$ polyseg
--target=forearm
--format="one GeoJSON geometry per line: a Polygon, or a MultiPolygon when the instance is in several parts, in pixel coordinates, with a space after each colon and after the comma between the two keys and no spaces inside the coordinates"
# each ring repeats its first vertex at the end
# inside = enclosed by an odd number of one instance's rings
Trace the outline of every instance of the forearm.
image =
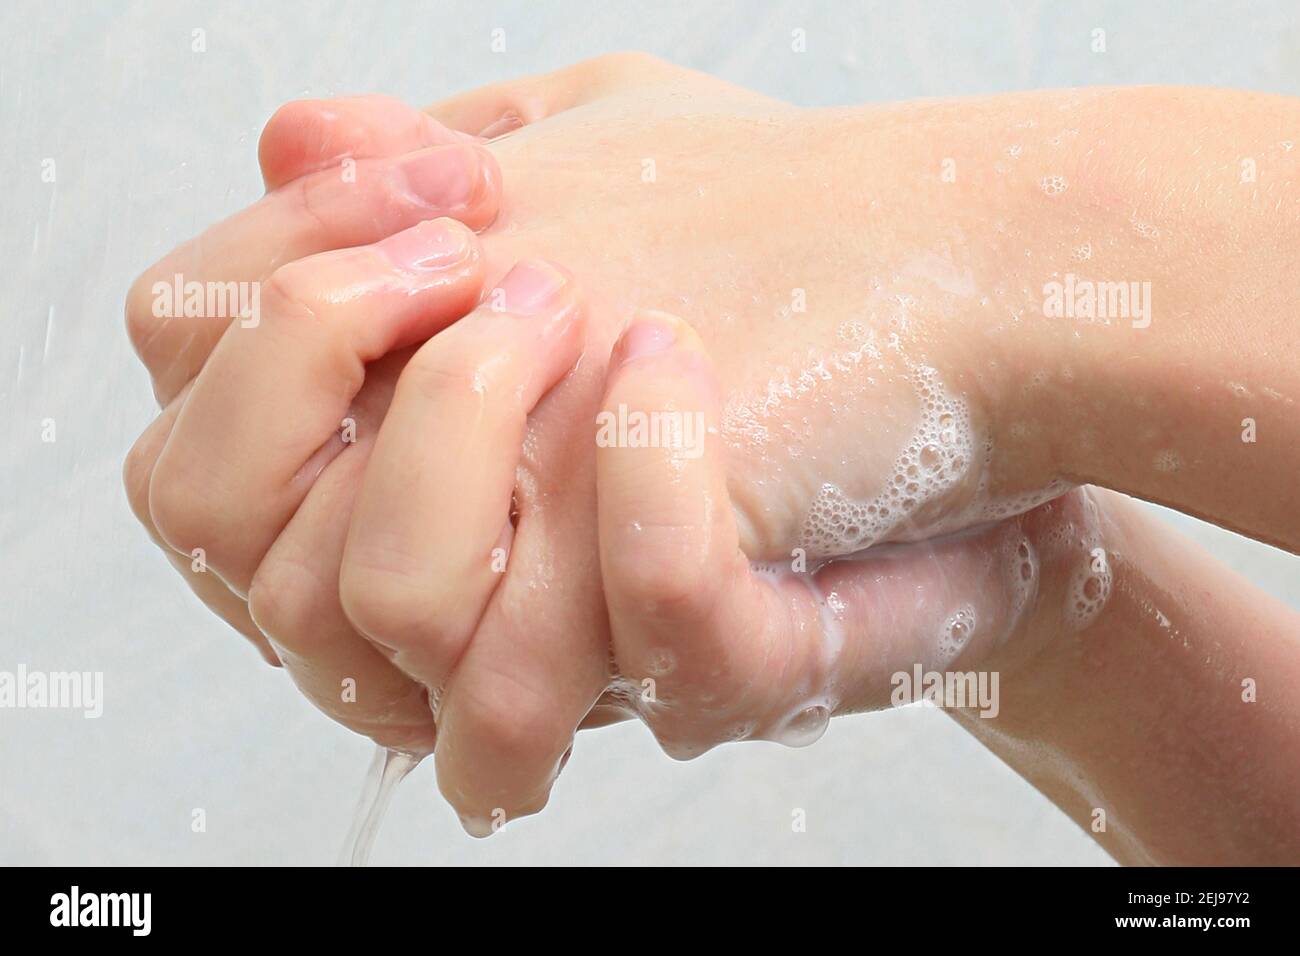
{"type": "Polygon", "coordinates": [[[1056,614],[1039,615],[1033,626],[1048,630],[1039,652],[1025,663],[991,660],[983,666],[1002,670],[1000,713],[994,720],[959,711],[959,721],[1089,831],[1121,862],[1176,864],[1296,864],[1300,857],[1300,703],[1300,616],[1249,584],[1122,496],[1096,491],[1114,585],[1107,607],[1091,626],[1079,634],[1062,634],[1056,614]]]}
{"type": "MultiPolygon", "coordinates": [[[[913,360],[946,370],[990,435],[993,451],[983,483],[996,497],[1064,480],[1115,487],[1300,550],[1295,475],[1300,474],[1300,282],[1300,153],[1285,146],[1282,130],[1300,128],[1300,100],[1207,90],[1134,89],[1048,92],[831,112],[844,156],[836,229],[859,228],[871,273],[886,277],[883,291],[906,302],[898,328],[913,360]]],[[[1115,494],[1098,493],[1107,526],[1101,540],[1115,580],[1102,614],[1075,633],[1063,621],[1064,584],[1043,593],[1027,634],[975,666],[1002,672],[1001,714],[960,718],[983,740],[1090,830],[1096,809],[1107,815],[1099,838],[1119,859],[1136,862],[1291,862],[1299,861],[1300,709],[1291,690],[1300,678],[1300,617],[1214,563],[1115,494]]]]}
{"type": "Polygon", "coordinates": [[[1300,508],[1295,507],[1300,460],[1300,155],[1282,131],[1300,129],[1300,99],[1204,89],[1140,88],[1042,92],[828,111],[818,123],[833,131],[818,146],[834,153],[835,208],[824,213],[837,233],[854,236],[864,271],[882,278],[881,294],[905,302],[904,345],[914,360],[952,371],[952,383],[987,420],[995,451],[987,486],[994,492],[1018,492],[1059,479],[1111,487],[1180,508],[1294,550],[1300,549],[1300,508]]]}
{"type": "Polygon", "coordinates": [[[1300,153],[1282,140],[1300,125],[1300,99],[1191,89],[1127,91],[1098,103],[1098,131],[1080,131],[1066,174],[1071,180],[1070,215],[1091,243],[1091,258],[1054,266],[1044,288],[1043,381],[1031,397],[1061,476],[1076,482],[1099,484],[1175,507],[1294,551],[1300,550],[1300,255],[1300,153]]]}

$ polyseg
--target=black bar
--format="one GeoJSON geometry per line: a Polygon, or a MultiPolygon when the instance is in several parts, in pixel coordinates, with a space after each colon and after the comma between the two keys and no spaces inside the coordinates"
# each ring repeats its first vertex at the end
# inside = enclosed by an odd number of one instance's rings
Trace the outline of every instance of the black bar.
{"type": "Polygon", "coordinates": [[[644,932],[647,946],[667,945],[665,932],[687,944],[692,923],[724,927],[732,947],[754,934],[755,943],[769,945],[771,931],[815,932],[827,940],[850,928],[872,944],[890,938],[938,941],[1049,938],[1072,941],[1098,938],[1184,941],[1195,935],[1229,945],[1254,933],[1296,935],[1299,869],[1026,869],[922,868],[865,873],[734,870],[727,875],[627,870],[593,879],[590,875],[551,876],[495,870],[327,869],[130,869],[48,868],[4,871],[8,891],[0,892],[0,929],[6,942],[73,935],[82,943],[195,940],[207,944],[248,940],[369,944],[423,934],[478,932],[487,943],[509,934],[543,933],[590,923],[636,937],[644,932]],[[54,926],[52,920],[65,923],[74,885],[83,908],[118,916],[118,926],[54,926]],[[128,900],[116,894],[149,894],[148,935],[141,934],[144,896],[128,900]],[[104,908],[98,894],[115,894],[104,908]]]}

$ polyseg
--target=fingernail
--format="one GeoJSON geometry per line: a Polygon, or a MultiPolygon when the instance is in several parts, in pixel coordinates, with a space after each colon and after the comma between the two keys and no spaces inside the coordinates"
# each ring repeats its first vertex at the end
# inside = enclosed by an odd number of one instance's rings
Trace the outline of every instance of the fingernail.
{"type": "Polygon", "coordinates": [[[467,256],[471,247],[470,233],[464,228],[450,220],[430,220],[389,237],[379,244],[381,249],[398,268],[417,271],[432,271],[444,269],[463,261],[467,256]]]}
{"type": "Polygon", "coordinates": [[[405,159],[398,168],[408,191],[417,201],[434,208],[448,209],[469,205],[480,186],[482,165],[476,148],[471,146],[443,146],[415,153],[405,159]]]}
{"type": "Polygon", "coordinates": [[[568,278],[556,268],[540,260],[528,260],[516,264],[493,291],[488,299],[495,310],[527,315],[541,312],[557,301],[568,284],[568,278]]]}
{"type": "Polygon", "coordinates": [[[620,365],[644,357],[665,352],[673,346],[677,339],[677,331],[672,322],[663,317],[643,315],[634,320],[623,333],[619,341],[620,365]]]}

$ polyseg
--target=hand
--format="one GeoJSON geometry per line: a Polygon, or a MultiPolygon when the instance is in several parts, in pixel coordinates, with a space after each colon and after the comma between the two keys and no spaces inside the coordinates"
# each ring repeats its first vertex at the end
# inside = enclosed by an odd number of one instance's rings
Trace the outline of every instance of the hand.
{"type": "MultiPolygon", "coordinates": [[[[270,663],[281,663],[249,614],[246,598],[254,570],[314,485],[316,474],[343,448],[341,418],[350,416],[362,455],[369,448],[406,353],[371,365],[350,409],[344,392],[326,393],[317,411],[339,416],[313,419],[325,432],[295,434],[312,445],[314,470],[284,472],[275,488],[252,489],[239,483],[269,472],[241,471],[246,458],[257,459],[268,450],[238,445],[239,440],[274,440],[274,429],[298,423],[297,406],[267,407],[274,393],[260,382],[255,396],[237,395],[228,407],[205,399],[210,420],[201,427],[191,412],[187,441],[209,429],[213,441],[237,440],[225,462],[190,462],[177,450],[164,454],[209,354],[230,328],[236,332],[225,352],[250,356],[250,369],[267,369],[261,358],[284,352],[288,342],[262,353],[261,323],[224,314],[172,315],[156,308],[158,283],[170,289],[176,276],[212,288],[243,282],[264,293],[263,305],[302,314],[289,300],[297,293],[330,292],[329,281],[350,282],[368,267],[373,288],[352,287],[352,321],[369,296],[398,304],[403,287],[417,295],[407,306],[429,306],[435,314],[404,316],[408,329],[390,328],[395,342],[422,323],[425,334],[457,314],[435,312],[438,305],[464,310],[476,301],[483,274],[476,241],[455,223],[417,225],[446,212],[477,228],[493,219],[499,197],[499,175],[490,156],[408,107],[380,96],[288,104],[273,117],[262,139],[261,156],[268,192],[264,199],[178,248],[140,277],[127,296],[127,325],[133,342],[151,374],[163,412],[138,441],[125,462],[125,482],[133,511],[204,603],[254,643],[270,663]],[[305,267],[302,258],[384,238],[412,226],[411,240],[463,242],[463,260],[445,270],[402,270],[378,248],[324,257],[305,267]]],[[[353,726],[393,745],[431,747],[431,723],[422,693],[412,693],[410,681],[385,662],[360,699],[344,708],[338,677],[324,665],[341,632],[353,636],[337,603],[336,574],[305,614],[303,640],[310,640],[319,659],[316,668],[289,668],[305,693],[330,714],[346,713],[353,726]]],[[[354,367],[331,370],[358,385],[363,356],[353,356],[354,367]]],[[[326,485],[309,506],[327,514],[333,500],[326,485]]],[[[200,395],[222,390],[219,371],[210,371],[200,395]]],[[[330,525],[337,531],[336,560],[346,528],[346,511],[330,525]]],[[[348,309],[329,303],[331,317],[342,318],[348,309]]],[[[306,381],[310,392],[320,397],[322,383],[306,381]]]]}
{"type": "MultiPolygon", "coordinates": [[[[559,667],[564,622],[592,623],[591,562],[571,564],[595,533],[582,519],[581,492],[596,481],[583,465],[582,435],[566,432],[566,407],[577,422],[623,386],[592,369],[636,305],[672,297],[697,258],[722,278],[679,306],[720,355],[725,388],[740,390],[723,408],[707,465],[668,454],[659,468],[609,465],[611,450],[600,448],[600,551],[613,634],[615,689],[644,686],[635,674],[659,672],[654,701],[631,693],[609,711],[639,710],[670,749],[683,756],[738,732],[807,740],[825,717],[819,696],[841,711],[880,704],[889,666],[953,659],[1019,675],[1021,665],[1074,653],[1057,633],[1096,628],[1114,586],[1114,531],[1103,499],[1079,491],[1000,525],[947,534],[979,520],[1021,511],[1062,488],[1060,460],[1042,432],[1050,420],[1032,407],[1044,357],[1062,360],[1052,336],[1019,324],[1034,273],[1015,264],[1057,249],[1052,209],[1000,160],[973,164],[1004,178],[979,182],[979,193],[932,186],[933,141],[965,162],[997,133],[1033,127],[1024,114],[1063,122],[1084,96],[1044,94],[957,108],[941,104],[845,113],[795,111],[639,58],[611,58],[545,78],[468,94],[433,110],[462,133],[518,131],[494,143],[512,184],[506,215],[485,246],[492,273],[545,237],[548,219],[588,203],[582,218],[544,243],[583,264],[602,307],[588,323],[588,357],[530,418],[516,499],[520,528],[549,525],[570,577],[555,576],[555,554],[515,561],[482,619],[526,636],[527,660],[479,653],[499,697],[479,697],[458,724],[487,732],[440,743],[440,781],[464,815],[476,820],[496,794],[535,809],[554,773],[553,755],[591,673],[610,642],[579,642],[572,684],[559,667]],[[661,154],[677,169],[694,158],[711,172],[755,115],[750,131],[771,134],[762,161],[779,170],[782,133],[814,136],[790,161],[832,157],[822,193],[764,182],[762,163],[734,160],[740,174],[707,205],[708,186],[662,190],[648,203],[635,186],[663,183],[661,154]],[[748,327],[740,291],[782,289],[745,269],[775,260],[817,280],[789,289],[786,326],[759,317],[748,327]],[[821,567],[812,578],[752,569],[735,555],[777,557],[793,542],[814,562],[854,547],[940,535],[925,545],[885,548],[821,567]],[[619,145],[637,144],[637,129],[666,153],[641,157],[650,181],[619,184],[619,145]],[[656,224],[665,240],[637,250],[615,228],[627,221],[656,224]],[[521,690],[562,691],[531,711],[515,708],[521,690]],[[845,161],[855,150],[817,149],[817,135],[859,145],[863,163],[845,161]],[[660,538],[655,554],[685,556],[686,562],[637,560],[642,542],[660,538]],[[786,235],[753,212],[784,203],[786,235]],[[564,147],[588,160],[571,171],[548,164],[564,147]],[[661,524],[633,517],[641,508],[691,519],[661,524]],[[770,383],[760,375],[774,359],[789,371],[770,383]],[[536,189],[514,190],[515,174],[535,176],[536,189]],[[892,465],[903,472],[900,492],[888,495],[892,465]],[[981,234],[970,246],[946,247],[952,236],[981,234]],[[543,589],[558,617],[537,616],[543,589]],[[710,118],[681,115],[684,98],[710,118]],[[852,284],[865,261],[868,294],[852,284]],[[890,183],[876,196],[852,183],[890,183]],[[853,241],[865,220],[873,243],[853,241]],[[911,599],[920,587],[927,596],[922,614],[911,599]],[[718,226],[746,219],[744,235],[718,226]],[[743,550],[732,547],[727,512],[743,550]],[[755,236],[761,253],[744,255],[755,236]]],[[[341,618],[325,593],[342,548],[288,551],[259,567],[257,577],[293,585],[266,592],[341,618]]],[[[421,600],[379,609],[355,586],[346,604],[381,646],[386,628],[415,634],[391,646],[410,663],[424,656],[421,600]]],[[[308,646],[309,614],[278,614],[280,628],[308,646]]],[[[318,670],[324,688],[356,660],[349,650],[318,670]]],[[[314,518],[336,527],[350,500],[342,494],[314,518]]],[[[398,353],[373,369],[391,381],[410,353],[398,353]]],[[[517,650],[476,630],[465,655],[481,645],[517,650]]],[[[309,672],[321,656],[313,645],[299,667],[309,672]]],[[[1074,234],[1087,233],[1088,219],[1075,216],[1074,234]]],[[[680,383],[656,394],[691,395],[680,383]]],[[[368,729],[384,737],[386,716],[368,729]]]]}
{"type": "Polygon", "coordinates": [[[1033,655],[1027,635],[1052,634],[1063,622],[1083,629],[1105,604],[1111,582],[1095,509],[1082,492],[1044,506],[1029,516],[959,537],[894,547],[797,575],[782,567],[752,565],[740,548],[720,435],[721,396],[703,345],[689,326],[661,312],[638,316],[616,345],[595,434],[600,567],[610,631],[594,622],[554,650],[536,637],[552,627],[540,614],[565,614],[568,597],[589,594],[594,567],[569,575],[551,566],[556,545],[572,547],[572,527],[537,536],[533,509],[521,507],[517,527],[506,520],[520,443],[525,440],[524,414],[534,407],[572,352],[523,335],[532,324],[551,325],[573,305],[566,283],[548,307],[534,294],[537,316],[498,315],[485,306],[424,346],[403,373],[357,495],[339,580],[350,619],[406,673],[435,691],[438,784],[472,834],[487,835],[506,820],[541,809],[570,749],[574,731],[603,693],[606,714],[643,718],[668,753],[684,760],[728,740],[773,739],[799,746],[818,739],[832,713],[888,706],[895,675],[977,663],[1000,653],[1010,666],[1033,655]],[[627,437],[648,422],[662,423],[651,442],[627,437]],[[558,591],[552,604],[535,603],[537,590],[558,591]],[[526,339],[523,350],[500,344],[526,339]]]}
{"type": "MultiPolygon", "coordinates": [[[[912,408],[904,391],[868,405],[836,387],[857,368],[887,382],[933,368],[951,396],[965,400],[983,460],[902,521],[843,531],[833,548],[930,535],[1026,508],[1079,476],[1110,480],[1295,548],[1295,521],[1284,490],[1296,451],[1284,409],[1293,403],[1291,292],[1267,281],[1295,246],[1282,208],[1288,159],[1266,137],[1287,101],[1207,91],[1115,91],[1050,94],[814,114],[805,128],[774,107],[747,152],[734,147],[737,110],[715,83],[621,58],[461,98],[434,113],[470,131],[534,123],[495,143],[511,188],[503,224],[507,259],[541,246],[563,257],[612,308],[594,310],[589,334],[640,304],[672,303],[713,345],[734,398],[722,423],[739,535],[751,557],[819,540],[803,509],[771,507],[810,459],[813,488],[828,468],[869,509],[881,481],[870,454],[895,441],[852,443],[880,425],[859,416],[912,408]],[[1042,282],[1063,272],[1159,280],[1158,335],[1126,322],[1043,321],[1042,282]],[[783,157],[781,134],[806,132],[788,163],[830,156],[833,206],[762,175],[783,157]],[[780,327],[742,300],[754,288],[762,305],[781,303],[785,289],[746,267],[777,261],[808,281],[795,286],[819,307],[780,327]],[[1241,141],[1268,151],[1276,175],[1244,205],[1205,170],[1231,167],[1241,141]],[[1278,440],[1262,451],[1238,441],[1237,422],[1264,411],[1278,440]],[[1181,124],[1223,131],[1200,145],[1226,162],[1189,158],[1173,133],[1181,124]],[[1256,304],[1256,334],[1227,354],[1204,346],[1242,326],[1241,300],[1256,304]],[[889,368],[872,368],[853,311],[865,302],[889,368]],[[1255,238],[1207,262],[1203,239],[1227,232],[1255,238]],[[687,163],[730,176],[717,184],[670,173],[687,163]],[[768,388],[751,377],[776,359],[792,372],[768,388]],[[1163,171],[1162,205],[1154,207],[1147,170],[1163,171]],[[1207,435],[1203,394],[1224,404],[1207,435]],[[756,359],[771,336],[805,337],[756,359]],[[806,420],[812,394],[832,413],[806,420]],[[776,462],[750,452],[770,436],[776,462]],[[963,173],[951,182],[937,175],[950,162],[963,173]],[[626,174],[634,163],[658,191],[626,174]],[[839,461],[814,453],[848,448],[839,461]],[[577,108],[545,119],[553,104],[577,108]],[[811,451],[790,440],[812,433],[811,451]]],[[[1294,709],[1274,694],[1267,707],[1242,706],[1239,675],[1291,671],[1294,616],[1202,559],[1181,561],[1186,545],[1164,544],[1117,496],[1077,491],[1009,522],[919,548],[888,548],[819,570],[812,589],[845,616],[792,648],[837,648],[834,667],[746,668],[757,659],[791,663],[766,591],[729,554],[729,534],[697,519],[726,511],[715,479],[708,499],[676,501],[694,519],[658,529],[685,562],[643,562],[639,547],[611,548],[610,540],[646,541],[635,505],[656,500],[652,476],[623,498],[624,534],[607,532],[610,491],[601,471],[602,567],[617,664],[633,690],[655,672],[656,701],[626,695],[673,751],[688,756],[729,728],[789,737],[819,726],[816,693],[831,687],[841,709],[879,705],[889,668],[931,660],[1002,675],[1009,690],[1010,725],[964,712],[963,722],[1087,825],[1099,803],[1113,815],[1107,845],[1123,859],[1191,861],[1282,859],[1294,843],[1294,709]],[[1186,762],[1231,726],[1255,740],[1249,772],[1207,773],[1232,757],[1186,762]],[[1188,709],[1177,731],[1160,708],[1188,709]],[[717,679],[761,674],[755,686],[717,679]],[[776,677],[806,678],[798,694],[776,677]],[[1198,607],[1219,624],[1201,628],[1198,607]],[[1257,794],[1240,779],[1268,781],[1257,794]]],[[[795,592],[786,619],[807,624],[808,599],[795,592]]]]}
{"type": "MultiPolygon", "coordinates": [[[[979,339],[951,336],[942,348],[923,348],[924,364],[902,346],[915,341],[922,320],[908,311],[921,300],[904,296],[861,321],[846,274],[808,253],[795,263],[808,269],[836,305],[781,331],[801,339],[784,380],[767,381],[766,370],[791,354],[766,321],[740,326],[747,348],[734,349],[705,315],[696,322],[715,338],[734,379],[753,399],[733,402],[722,420],[737,532],[747,557],[782,558],[795,546],[811,561],[881,542],[919,537],[1032,505],[1032,497],[989,504],[984,458],[985,404],[949,391],[942,378],[961,373],[979,339]]],[[[509,642],[512,655],[491,654],[491,660],[518,662],[518,670],[492,676],[498,686],[462,692],[484,712],[460,722],[475,745],[454,746],[445,739],[455,711],[444,712],[442,754],[484,753],[513,726],[530,729],[533,760],[482,761],[522,780],[483,787],[486,793],[517,790],[533,799],[608,681],[609,642],[597,575],[590,425],[605,380],[598,356],[623,320],[603,308],[586,349],[597,361],[585,363],[534,413],[515,497],[525,541],[540,543],[511,557],[531,570],[495,592],[478,631],[508,635],[480,642],[488,649],[509,642]],[[601,660],[574,678],[529,673],[515,635],[525,621],[537,661],[601,660]],[[529,697],[559,711],[534,721],[519,701],[529,697]]],[[[343,565],[342,614],[332,590],[341,559],[341,528],[369,446],[366,438],[323,472],[292,522],[273,510],[269,523],[255,513],[250,547],[239,555],[237,577],[250,583],[253,616],[273,638],[309,696],[351,725],[391,742],[393,727],[427,747],[433,734],[427,716],[419,721],[420,683],[437,689],[470,643],[466,629],[441,626],[457,615],[444,599],[406,590],[404,606],[369,580],[393,568],[343,565]],[[391,648],[418,679],[405,686],[395,677],[361,709],[338,706],[338,684],[375,663],[366,653],[374,645],[391,648]],[[442,662],[423,674],[418,660],[442,662]],[[348,619],[373,642],[358,641],[348,619]]],[[[724,241],[722,233],[699,232],[719,209],[691,218],[693,190],[670,195],[679,242],[670,255],[645,258],[642,281],[689,288],[688,260],[724,241]]],[[[754,111],[771,105],[686,75],[678,84],[701,83],[722,99],[711,149],[729,157],[724,134],[752,133],[754,111]]],[[[564,244],[554,228],[514,213],[487,241],[489,261],[512,243],[564,244]]],[[[698,153],[702,145],[680,135],[700,128],[652,103],[644,136],[683,153],[698,153]]],[[[600,175],[587,178],[585,208],[575,188],[567,198],[593,218],[617,198],[600,175]]],[[[731,222],[752,212],[747,203],[762,169],[750,169],[751,181],[733,186],[720,207],[731,222]]],[[[179,512],[188,493],[173,469],[152,471],[147,498],[166,499],[170,484],[179,512]]],[[[413,508],[409,531],[429,542],[439,541],[437,513],[413,508]]],[[[646,82],[621,59],[604,67],[627,73],[607,97],[630,96],[646,82]]],[[[398,354],[375,368],[379,382],[390,382],[407,356],[398,354]]],[[[466,496],[451,502],[450,513],[480,514],[483,506],[466,496]]],[[[940,626],[907,632],[938,649],[940,626]]],[[[750,254],[782,259],[770,234],[750,254]]],[[[635,211],[652,222],[658,202],[646,197],[635,211]]],[[[588,263],[597,287],[611,288],[599,263],[588,263]]],[[[209,540],[217,524],[200,522],[192,540],[209,540]]],[[[458,807],[483,802],[458,784],[458,807]]],[[[141,511],[156,518],[170,509],[145,501],[141,511]]],[[[176,544],[188,536],[163,526],[164,537],[176,544]]],[[[295,447],[309,448],[326,437],[307,435],[295,447]]],[[[373,388],[376,407],[388,401],[385,389],[373,388]]],[[[1028,493],[1046,497],[1051,490],[1029,486],[1028,493]]],[[[614,717],[598,708],[587,720],[614,717]]],[[[843,237],[826,229],[828,241],[844,243],[843,237]]],[[[428,570],[414,561],[407,576],[428,570]]],[[[591,243],[573,252],[592,257],[591,243]]],[[[594,220],[593,235],[611,225],[594,220]]],[[[793,123],[799,112],[779,109],[793,123]]]]}
{"type": "MultiPolygon", "coordinates": [[[[983,202],[937,184],[909,142],[906,152],[895,139],[909,124],[939,125],[930,110],[820,111],[796,109],[646,56],[605,57],[554,74],[474,91],[431,110],[442,122],[470,132],[505,118],[528,124],[490,143],[510,187],[485,249],[499,267],[523,256],[552,255],[583,279],[593,313],[588,353],[603,356],[636,308],[666,308],[684,317],[715,356],[727,400],[723,425],[743,546],[753,558],[787,561],[794,546],[820,557],[894,540],[916,539],[1018,512],[1065,490],[1040,438],[1015,429],[1042,345],[1033,329],[1010,328],[1001,284],[985,277],[1012,274],[1000,244],[954,248],[951,235],[986,229],[996,194],[983,202]],[[854,512],[842,535],[818,521],[835,511],[854,512]],[[881,488],[901,467],[903,487],[886,501],[881,488]]],[[[587,418],[599,393],[599,374],[574,379],[573,417],[587,418]]],[[[954,148],[983,138],[996,117],[971,130],[941,128],[954,148]]],[[[1021,198],[1000,207],[1007,220],[1028,203],[1021,198]]]]}
{"type": "MultiPolygon", "coordinates": [[[[273,552],[266,552],[268,537],[279,531],[286,519],[278,512],[253,536],[249,547],[240,556],[236,578],[253,586],[253,615],[274,638],[284,658],[298,660],[290,668],[299,682],[329,712],[387,742],[394,742],[394,731],[405,746],[414,748],[412,737],[428,746],[432,729],[426,716],[419,720],[420,694],[394,677],[387,682],[367,682],[367,691],[382,686],[384,693],[367,695],[367,707],[340,708],[337,701],[339,684],[344,676],[362,673],[375,662],[365,655],[334,600],[331,587],[341,550],[339,528],[369,444],[363,439],[343,463],[325,471],[273,552]],[[333,532],[320,541],[322,526],[332,525],[333,532]]],[[[570,453],[590,446],[591,401],[602,381],[601,369],[582,368],[533,420],[530,442],[537,454],[524,456],[524,477],[516,502],[531,529],[552,548],[550,563],[569,569],[563,580],[548,581],[551,591],[501,589],[501,619],[487,621],[506,633],[518,627],[518,620],[543,623],[537,634],[538,646],[553,649],[564,646],[562,637],[575,634],[590,635],[590,643],[579,650],[599,649],[602,658],[608,657],[608,639],[603,626],[603,609],[593,562],[595,531],[589,496],[594,482],[589,455],[570,453]],[[540,614],[544,602],[561,609],[558,613],[540,614]]],[[[443,616],[431,614],[430,601],[420,601],[418,607],[394,608],[391,601],[375,601],[376,590],[348,583],[366,580],[364,573],[344,575],[343,603],[352,621],[377,644],[408,652],[407,657],[426,655],[430,622],[443,616]],[[411,642],[411,635],[426,635],[424,640],[411,642]]],[[[561,727],[544,750],[546,758],[532,761],[533,771],[514,760],[512,770],[537,779],[536,767],[555,764],[554,756],[564,751],[572,731],[610,679],[604,666],[587,670],[577,691],[563,701],[561,718],[546,724],[521,719],[517,704],[505,714],[481,720],[492,731],[478,736],[497,736],[507,726],[561,727]]],[[[780,521],[768,524],[768,516],[791,515],[789,482],[774,483],[778,505],[774,508],[752,490],[748,496],[759,512],[752,518],[742,506],[740,528],[747,541],[746,553],[764,556],[756,528],[769,540],[777,538],[771,529],[783,527],[780,521]]],[[[955,456],[946,426],[964,426],[969,408],[954,402],[955,415],[945,423],[939,414],[930,416],[935,439],[951,447],[938,449],[944,461],[924,461],[925,444],[913,448],[919,466],[957,467],[946,483],[954,488],[972,461],[955,456]]],[[[779,428],[783,416],[800,413],[798,402],[785,401],[787,390],[777,389],[755,419],[740,420],[739,431],[752,433],[770,426],[789,437],[789,427],[779,428]],[[763,420],[775,410],[774,422],[763,420]]],[[[904,402],[919,403],[911,384],[899,381],[900,362],[889,356],[875,365],[882,378],[877,396],[883,407],[895,407],[894,397],[901,392],[904,402]]],[[[151,474],[148,482],[134,481],[135,488],[149,487],[147,498],[164,498],[169,485],[176,488],[177,512],[186,512],[182,501],[194,491],[182,482],[167,481],[168,472],[142,467],[137,471],[151,474]]],[[[877,417],[871,447],[878,463],[895,457],[895,451],[881,456],[878,439],[898,439],[899,421],[881,423],[877,417]]],[[[876,538],[915,536],[907,522],[892,518],[873,530],[876,538]]],[[[850,341],[844,373],[869,360],[871,343],[850,341]]],[[[781,469],[781,454],[796,455],[771,442],[758,447],[760,463],[781,469]]],[[[940,397],[927,367],[919,370],[906,369],[930,395],[935,408],[940,397]]],[[[826,416],[835,402],[813,391],[804,410],[826,416]]],[[[377,367],[379,381],[390,381],[406,356],[397,356],[377,367]]],[[[443,660],[455,660],[463,653],[467,635],[461,634],[442,651],[443,660]]],[[[799,538],[793,539],[803,544],[813,560],[827,553],[826,542],[799,538]]],[[[895,506],[901,518],[911,517],[906,482],[895,506]]],[[[210,540],[213,515],[201,520],[193,540],[210,540]]],[[[159,512],[172,513],[146,500],[137,510],[156,519],[159,512]]],[[[502,712],[499,695],[480,693],[477,698],[502,712]]],[[[378,406],[388,399],[384,389],[367,385],[378,406]]],[[[443,753],[472,752],[479,748],[454,748],[444,742],[443,753]]],[[[815,444],[795,435],[792,444],[815,450],[815,444]]],[[[303,449],[324,438],[316,435],[296,443],[303,449]]],[[[164,530],[165,537],[176,544],[186,535],[164,530]]],[[[848,330],[850,337],[871,331],[857,324],[848,330]]],[[[803,528],[785,521],[785,531],[803,535],[803,528]]],[[[970,435],[954,436],[958,453],[970,435]]],[[[855,546],[872,542],[859,529],[855,546]]],[[[419,526],[421,512],[415,511],[416,529],[428,533],[432,528],[419,526]]],[[[441,686],[427,674],[421,676],[427,686],[441,686]]],[[[613,716],[598,712],[588,719],[598,721],[613,716]]],[[[137,459],[151,466],[152,456],[142,453],[137,459]]],[[[201,357],[201,348],[194,348],[185,357],[201,357]]],[[[738,432],[733,418],[732,427],[723,426],[732,436],[738,432]]],[[[542,698],[542,687],[533,687],[533,697],[542,698]]],[[[573,653],[574,658],[594,659],[591,654],[573,653]]],[[[605,334],[615,325],[605,317],[605,334]]],[[[248,521],[237,522],[224,518],[230,528],[248,521]]],[[[230,563],[218,557],[214,568],[230,563]]],[[[177,523],[187,520],[183,513],[174,516],[177,523]]],[[[163,433],[169,425],[165,421],[157,430],[163,433]]],[[[802,378],[795,378],[793,386],[802,386],[802,378]]],[[[153,338],[136,334],[139,342],[153,338]]],[[[891,504],[882,506],[887,518],[891,504]]],[[[244,588],[236,582],[237,594],[244,588]]]]}

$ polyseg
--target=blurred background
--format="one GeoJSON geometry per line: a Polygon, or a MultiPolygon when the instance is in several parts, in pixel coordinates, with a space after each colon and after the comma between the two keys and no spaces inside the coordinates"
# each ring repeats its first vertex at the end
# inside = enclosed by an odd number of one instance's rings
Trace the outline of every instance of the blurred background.
{"type": "MultiPolygon", "coordinates": [[[[320,716],[238,636],[203,608],[129,515],[119,476],[123,455],[157,410],[123,330],[122,299],[131,279],[168,249],[261,195],[255,151],[261,124],[287,99],[382,91],[420,105],[465,89],[621,49],[641,49],[801,105],[821,105],[1083,85],[1181,83],[1300,94],[1300,3],[1280,2],[709,2],[525,2],[101,3],[7,0],[0,9],[0,261],[9,262],[0,292],[0,582],[0,669],[103,671],[105,704],[98,721],[68,711],[0,709],[0,864],[321,864],[335,861],[371,754],[370,745],[320,716]],[[207,832],[191,832],[192,811],[206,811],[207,832]],[[792,51],[792,31],[804,30],[806,52],[792,51]],[[1105,53],[1092,52],[1094,30],[1105,30],[1105,53]],[[504,30],[505,52],[492,52],[493,30],[504,30]],[[57,440],[41,440],[51,418],[57,440]]],[[[420,767],[399,790],[371,861],[378,864],[622,863],[1108,864],[1086,834],[938,711],[913,708],[834,721],[823,741],[801,752],[761,743],[725,747],[686,765],[664,758],[640,724],[584,734],[547,810],[484,842],[469,839],[436,794],[431,766],[420,767]],[[794,810],[806,811],[807,832],[791,832],[794,810]]],[[[1167,511],[1165,516],[1265,589],[1300,607],[1300,559],[1167,511]]]]}

